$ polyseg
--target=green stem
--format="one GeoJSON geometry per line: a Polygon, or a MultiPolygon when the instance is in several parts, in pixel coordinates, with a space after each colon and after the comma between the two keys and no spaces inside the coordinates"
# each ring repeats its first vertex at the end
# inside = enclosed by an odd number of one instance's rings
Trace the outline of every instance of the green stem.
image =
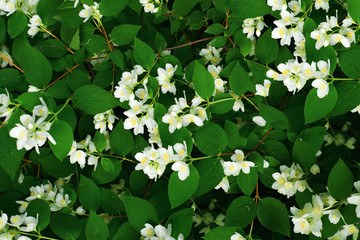
{"type": "Polygon", "coordinates": [[[57,240],[59,239],[47,237],[39,235],[37,235],[25,232],[20,232],[21,234],[30,236],[37,237],[39,239],[44,239],[53,240],[57,240]]]}

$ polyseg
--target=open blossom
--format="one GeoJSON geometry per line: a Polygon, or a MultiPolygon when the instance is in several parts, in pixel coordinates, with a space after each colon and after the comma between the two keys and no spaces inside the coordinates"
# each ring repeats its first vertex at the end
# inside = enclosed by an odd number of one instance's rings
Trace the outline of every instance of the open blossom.
{"type": "Polygon", "coordinates": [[[221,188],[226,192],[229,190],[230,186],[230,184],[227,178],[227,176],[225,176],[221,181],[215,188],[215,189],[219,189],[221,188]]]}
{"type": "Polygon", "coordinates": [[[90,6],[86,4],[83,4],[83,9],[79,12],[79,16],[85,20],[83,22],[89,21],[87,20],[91,17],[94,17],[95,19],[99,19],[103,16],[100,13],[99,8],[99,4],[96,2],[93,3],[95,4],[90,6]]]}
{"type": "Polygon", "coordinates": [[[220,52],[222,51],[222,48],[216,49],[216,48],[209,45],[208,46],[206,49],[201,49],[200,53],[198,54],[203,57],[204,57],[205,63],[208,63],[209,61],[215,66],[219,64],[222,59],[220,56],[220,52]]]}
{"type": "Polygon", "coordinates": [[[33,112],[33,116],[27,115],[29,114],[24,114],[20,116],[20,120],[21,124],[17,123],[15,127],[10,130],[9,135],[12,137],[17,139],[17,149],[19,150],[23,148],[29,150],[35,147],[37,153],[39,153],[39,147],[43,146],[48,138],[52,144],[56,145],[55,141],[48,131],[50,131],[51,123],[44,122],[48,115],[48,109],[43,99],[40,98],[42,105],[38,105],[34,107],[33,112]],[[40,117],[36,120],[36,116],[40,117]]]}
{"type": "Polygon", "coordinates": [[[322,79],[317,79],[312,82],[312,86],[315,88],[317,88],[317,95],[319,98],[323,98],[328,95],[329,91],[329,87],[327,81],[326,81],[322,79]]]}
{"type": "Polygon", "coordinates": [[[261,96],[266,97],[268,96],[271,83],[269,80],[265,79],[264,81],[264,85],[258,84],[256,84],[256,91],[255,95],[257,95],[261,96]]]}
{"type": "Polygon", "coordinates": [[[329,0],[315,0],[315,9],[319,9],[321,8],[327,12],[328,12],[329,8],[329,0]]]}
{"type": "Polygon", "coordinates": [[[182,161],[178,161],[173,164],[171,169],[178,172],[178,175],[179,179],[183,181],[189,176],[190,172],[188,165],[184,162],[182,161]]]}

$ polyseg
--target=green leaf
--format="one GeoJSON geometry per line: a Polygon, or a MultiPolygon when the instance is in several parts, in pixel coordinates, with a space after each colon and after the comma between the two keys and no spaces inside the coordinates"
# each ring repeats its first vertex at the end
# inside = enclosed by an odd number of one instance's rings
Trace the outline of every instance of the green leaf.
{"type": "Polygon", "coordinates": [[[71,39],[69,46],[69,47],[73,49],[78,50],[80,49],[80,40],[79,29],[81,28],[77,28],[76,32],[74,34],[71,39]]]}
{"type": "MultiPolygon", "coordinates": [[[[329,116],[333,117],[336,116],[341,115],[350,111],[356,107],[359,104],[360,100],[360,86],[358,82],[354,81],[343,81],[336,85],[337,94],[338,98],[335,106],[331,112],[330,111],[329,116]]],[[[352,65],[356,64],[357,63],[353,62],[352,65]]]]}
{"type": "Polygon", "coordinates": [[[192,165],[189,166],[190,170],[190,175],[183,181],[179,179],[178,174],[176,171],[171,174],[168,186],[168,194],[169,198],[172,208],[176,207],[180,205],[190,198],[196,190],[198,186],[199,182],[199,174],[196,168],[192,165]]]}
{"type": "Polygon", "coordinates": [[[242,170],[239,174],[236,179],[239,187],[244,194],[250,196],[251,194],[254,190],[257,184],[258,180],[258,173],[256,169],[252,167],[249,174],[245,174],[242,170]]]}
{"type": "Polygon", "coordinates": [[[40,168],[46,172],[44,173],[46,173],[52,177],[57,178],[63,178],[70,175],[74,170],[74,165],[69,162],[71,161],[61,161],[56,157],[52,154],[48,154],[43,157],[39,158],[39,162],[40,162],[42,168],[40,168]]]}
{"type": "Polygon", "coordinates": [[[120,156],[126,155],[132,151],[134,144],[133,136],[131,132],[131,131],[124,129],[123,122],[124,121],[120,120],[113,131],[112,132],[110,137],[110,141],[111,149],[118,155],[122,155],[120,156]]]}
{"type": "Polygon", "coordinates": [[[200,0],[175,0],[172,6],[172,11],[176,14],[182,16],[184,16],[188,14],[196,4],[200,2],[200,0]]]}
{"type": "Polygon", "coordinates": [[[236,231],[237,228],[235,227],[225,227],[221,226],[223,227],[217,227],[213,229],[204,236],[204,239],[207,240],[211,240],[230,239],[232,235],[234,235],[236,231]]]}
{"type": "Polygon", "coordinates": [[[141,27],[141,25],[123,24],[116,27],[114,27],[110,34],[111,40],[112,41],[117,44],[120,45],[125,45],[133,41],[135,37],[139,31],[141,27]]]}
{"type": "Polygon", "coordinates": [[[102,113],[115,107],[119,105],[119,101],[115,98],[107,91],[95,85],[84,85],[76,90],[72,98],[74,105],[80,109],[90,114],[102,113]]]}
{"type": "Polygon", "coordinates": [[[218,125],[212,122],[209,122],[209,123],[198,130],[194,132],[195,145],[199,148],[200,151],[206,155],[210,156],[214,156],[222,152],[226,147],[228,143],[227,135],[226,134],[224,130],[218,125]]]}
{"type": "Polygon", "coordinates": [[[38,222],[36,228],[39,232],[40,231],[46,228],[50,222],[51,210],[50,212],[49,204],[43,200],[39,199],[34,199],[36,200],[31,201],[28,206],[27,205],[26,211],[28,214],[28,216],[32,216],[36,218],[38,214],[38,222]]]}
{"type": "Polygon", "coordinates": [[[200,196],[210,191],[219,184],[224,176],[224,171],[222,166],[219,160],[215,158],[208,158],[210,159],[206,159],[202,160],[195,166],[198,171],[199,175],[199,183],[197,188],[196,191],[193,196],[196,197],[200,196]]]}
{"type": "Polygon", "coordinates": [[[55,39],[50,39],[41,42],[36,45],[39,51],[47,57],[63,57],[67,51],[63,43],[55,39]]]}
{"type": "Polygon", "coordinates": [[[245,92],[250,91],[254,91],[254,84],[248,74],[242,66],[237,62],[230,74],[229,79],[229,85],[232,91],[238,95],[238,96],[242,96],[245,92]]]}
{"type": "Polygon", "coordinates": [[[223,32],[224,30],[224,26],[222,24],[218,23],[215,23],[211,25],[205,30],[205,34],[206,33],[214,35],[217,35],[223,32]]]}
{"type": "Polygon", "coordinates": [[[146,69],[150,69],[153,64],[155,60],[155,55],[153,50],[149,45],[142,41],[137,38],[135,38],[134,43],[134,57],[136,62],[144,68],[146,69]]]}
{"type": "Polygon", "coordinates": [[[51,81],[52,75],[52,68],[49,62],[43,54],[38,50],[32,47],[28,47],[25,49],[24,58],[24,65],[23,67],[25,78],[29,84],[41,88],[45,86],[51,81]]]}
{"type": "Polygon", "coordinates": [[[129,0],[101,0],[99,5],[99,9],[102,15],[111,17],[115,16],[123,10],[124,10],[127,5],[129,0]]]}
{"type": "Polygon", "coordinates": [[[316,154],[320,149],[323,142],[325,131],[326,133],[326,128],[322,127],[314,127],[303,130],[298,136],[294,144],[293,149],[293,157],[295,162],[299,163],[303,170],[306,171],[310,170],[311,166],[315,163],[316,159],[316,154]]]}
{"type": "Polygon", "coordinates": [[[251,40],[246,37],[246,36],[242,31],[242,29],[236,32],[234,38],[235,43],[239,46],[240,50],[240,52],[244,57],[248,55],[251,51],[252,49],[252,45],[251,40]]]}
{"type": "Polygon", "coordinates": [[[260,0],[254,0],[250,1],[246,0],[229,0],[229,9],[236,13],[244,19],[247,18],[254,18],[256,17],[263,16],[270,13],[271,11],[270,9],[264,1],[260,0]]]}
{"type": "Polygon", "coordinates": [[[123,209],[124,211],[123,205],[120,199],[117,194],[116,194],[111,190],[103,188],[100,188],[101,192],[101,196],[102,198],[101,203],[101,207],[103,210],[111,215],[118,215],[120,214],[123,209]]]}
{"type": "Polygon", "coordinates": [[[360,2],[356,0],[348,0],[347,3],[347,9],[351,18],[358,23],[360,23],[360,2]]]}
{"type": "Polygon", "coordinates": [[[7,26],[8,25],[7,31],[8,29],[8,33],[12,39],[13,38],[14,38],[24,31],[28,23],[28,20],[26,16],[23,12],[19,11],[15,11],[9,18],[7,26]]]}
{"type": "Polygon", "coordinates": [[[93,211],[90,211],[90,214],[86,224],[85,231],[86,238],[89,240],[107,240],[109,235],[109,230],[104,220],[93,211]]]}
{"type": "Polygon", "coordinates": [[[337,101],[338,96],[337,93],[336,89],[333,84],[329,84],[329,91],[328,95],[323,98],[319,98],[317,95],[317,89],[313,88],[309,93],[306,98],[305,104],[304,111],[305,120],[306,124],[314,122],[324,117],[329,113],[330,113],[335,106],[337,101]]]}
{"type": "Polygon", "coordinates": [[[62,120],[56,120],[56,121],[52,123],[49,133],[54,139],[56,143],[56,144],[51,143],[48,139],[51,148],[54,154],[58,159],[63,160],[68,154],[69,153],[74,140],[72,128],[69,125],[69,124],[62,120]]]}
{"type": "Polygon", "coordinates": [[[255,54],[259,61],[265,64],[268,64],[276,60],[277,57],[279,53],[279,45],[277,40],[272,38],[271,35],[272,30],[270,27],[266,32],[262,34],[260,38],[257,40],[255,48],[255,54]]]}
{"type": "Polygon", "coordinates": [[[344,200],[348,197],[349,197],[352,192],[354,180],[353,174],[347,166],[342,159],[339,159],[337,163],[335,164],[330,173],[327,181],[329,193],[336,199],[340,200],[344,200]]]}
{"type": "Polygon", "coordinates": [[[215,89],[214,79],[207,69],[201,64],[197,61],[195,61],[195,65],[193,75],[193,82],[195,91],[197,92],[199,96],[206,100],[210,99],[214,93],[215,89]]]}
{"type": "Polygon", "coordinates": [[[138,231],[145,227],[145,223],[156,224],[159,222],[158,216],[156,211],[153,205],[149,202],[143,199],[137,197],[127,196],[123,195],[121,198],[125,207],[126,213],[127,216],[131,225],[138,231]]]}
{"type": "Polygon", "coordinates": [[[3,169],[11,178],[13,180],[17,172],[22,159],[26,152],[26,149],[18,150],[16,146],[16,141],[14,138],[10,137],[7,128],[3,127],[0,130],[0,164],[3,169]]]}
{"type": "Polygon", "coordinates": [[[257,213],[257,208],[256,204],[254,200],[247,196],[242,196],[233,200],[229,206],[226,213],[225,225],[228,226],[244,227],[251,223],[255,218],[257,213]]]}
{"type": "Polygon", "coordinates": [[[82,230],[80,222],[77,218],[71,215],[62,214],[57,212],[51,214],[51,217],[50,226],[53,232],[62,239],[67,240],[73,240],[77,239],[80,235],[82,230]]]}
{"type": "Polygon", "coordinates": [[[235,102],[235,100],[230,94],[226,93],[220,93],[215,95],[214,100],[215,103],[210,106],[211,112],[212,112],[216,114],[223,114],[228,112],[233,109],[232,108],[235,102]]]}
{"type": "Polygon", "coordinates": [[[109,160],[111,160],[114,170],[110,172],[104,169],[103,165],[99,163],[95,171],[91,174],[91,178],[98,184],[105,184],[113,181],[119,176],[122,169],[122,162],[117,159],[110,158],[109,160]]]}
{"type": "Polygon", "coordinates": [[[86,176],[81,175],[80,180],[80,182],[78,186],[78,197],[81,204],[83,205],[85,209],[90,210],[96,211],[99,207],[101,202],[101,193],[97,185],[90,179],[85,177],[86,176]]]}
{"type": "Polygon", "coordinates": [[[286,206],[283,203],[276,199],[271,197],[265,197],[267,198],[262,198],[259,202],[258,206],[257,217],[262,226],[274,232],[276,232],[286,236],[290,237],[290,223],[286,206]]]}
{"type": "Polygon", "coordinates": [[[136,231],[131,225],[129,222],[125,222],[119,227],[116,233],[113,237],[112,239],[117,240],[115,239],[128,240],[137,240],[141,237],[140,232],[136,231]]]}
{"type": "Polygon", "coordinates": [[[241,142],[239,130],[236,124],[228,120],[225,120],[224,129],[227,135],[228,139],[228,147],[232,150],[234,150],[240,148],[241,144],[241,142]]]}
{"type": "Polygon", "coordinates": [[[356,79],[360,79],[360,46],[358,45],[353,48],[343,51],[339,52],[339,64],[344,74],[350,78],[356,79]]]}
{"type": "Polygon", "coordinates": [[[94,144],[95,144],[97,150],[101,152],[105,149],[107,145],[106,140],[106,138],[104,134],[101,134],[98,130],[95,134],[94,140],[94,144]]]}
{"type": "Polygon", "coordinates": [[[111,159],[103,157],[102,156],[101,163],[102,168],[106,171],[104,172],[108,172],[113,173],[115,169],[113,162],[112,163],[111,159]]]}
{"type": "Polygon", "coordinates": [[[166,226],[171,223],[172,227],[172,231],[171,235],[175,238],[177,238],[179,234],[183,234],[185,240],[190,233],[192,228],[193,219],[192,221],[193,215],[194,210],[190,208],[186,208],[172,214],[168,219],[166,222],[165,226],[166,226]]]}
{"type": "MultiPolygon", "coordinates": [[[[109,47],[105,38],[105,37],[102,36],[97,34],[95,34],[86,42],[85,47],[86,50],[92,53],[96,53],[100,52],[104,50],[109,50],[109,47]]],[[[79,49],[78,47],[77,49],[79,49]]]]}
{"type": "Polygon", "coordinates": [[[289,122],[285,114],[279,110],[271,106],[263,104],[259,104],[260,114],[266,121],[266,124],[271,126],[276,129],[285,130],[289,129],[289,122]]]}
{"type": "Polygon", "coordinates": [[[266,142],[265,140],[264,146],[267,153],[271,156],[281,161],[286,163],[290,163],[291,159],[291,156],[288,149],[286,147],[282,142],[274,140],[267,140],[266,142]]]}
{"type": "MultiPolygon", "coordinates": [[[[58,22],[53,18],[53,17],[57,11],[61,3],[63,3],[63,1],[61,0],[40,0],[37,5],[36,9],[37,13],[40,17],[42,21],[45,26],[50,26],[56,23],[58,22]]],[[[72,8],[72,9],[76,10],[77,9],[72,8]]],[[[80,16],[79,19],[80,21],[80,16]]]]}
{"type": "Polygon", "coordinates": [[[23,82],[23,78],[21,73],[18,70],[10,68],[5,68],[0,70],[0,87],[6,87],[8,91],[13,91],[15,90],[21,86],[23,82]]]}
{"type": "Polygon", "coordinates": [[[6,39],[6,35],[7,31],[4,19],[2,19],[4,18],[0,16],[0,43],[4,41],[6,39]]]}

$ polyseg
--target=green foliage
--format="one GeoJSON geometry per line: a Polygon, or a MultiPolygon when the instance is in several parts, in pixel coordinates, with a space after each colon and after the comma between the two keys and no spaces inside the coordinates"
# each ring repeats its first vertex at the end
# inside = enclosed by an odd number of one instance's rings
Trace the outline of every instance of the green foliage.
{"type": "Polygon", "coordinates": [[[285,205],[278,200],[270,197],[260,200],[258,207],[257,216],[259,221],[264,227],[273,231],[289,237],[290,235],[290,222],[288,217],[288,213],[285,205]]]}
{"type": "Polygon", "coordinates": [[[25,236],[36,239],[130,239],[159,238],[220,240],[224,239],[317,239],[354,238],[359,228],[359,134],[360,93],[359,0],[322,1],[206,0],[143,1],[135,0],[40,0],[30,1],[2,1],[0,5],[0,218],[0,235],[18,238],[25,236]],[[21,225],[13,224],[18,216],[21,225]]]}
{"type": "Polygon", "coordinates": [[[196,61],[195,64],[193,75],[193,82],[195,91],[197,92],[199,96],[206,100],[209,100],[213,94],[214,90],[215,92],[215,87],[214,83],[213,78],[203,65],[196,61]]]}
{"type": "Polygon", "coordinates": [[[118,104],[117,100],[105,90],[97,86],[93,85],[84,85],[76,90],[72,98],[74,105],[78,108],[90,114],[95,114],[104,112],[108,110],[117,106],[118,104]]]}
{"type": "Polygon", "coordinates": [[[339,159],[338,161],[331,170],[331,171],[328,178],[328,182],[327,182],[330,194],[336,198],[337,199],[341,199],[339,200],[345,199],[351,194],[353,186],[354,178],[352,173],[348,167],[346,165],[342,159],[339,159]]]}
{"type": "Polygon", "coordinates": [[[198,186],[199,182],[199,174],[196,168],[191,165],[190,168],[190,174],[188,178],[183,181],[179,179],[178,174],[175,172],[171,175],[169,181],[168,192],[170,203],[172,207],[173,208],[179,206],[192,196],[195,192],[198,186]]]}

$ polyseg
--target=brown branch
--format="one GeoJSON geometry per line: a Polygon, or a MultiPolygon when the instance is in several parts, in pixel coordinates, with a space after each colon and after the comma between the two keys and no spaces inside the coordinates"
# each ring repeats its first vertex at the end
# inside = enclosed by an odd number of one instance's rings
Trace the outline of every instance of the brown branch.
{"type": "Polygon", "coordinates": [[[21,69],[21,68],[16,65],[11,61],[4,56],[2,55],[0,55],[1,59],[2,57],[3,59],[11,64],[16,68],[23,73],[25,72],[21,69]]]}
{"type": "Polygon", "coordinates": [[[57,79],[53,82],[51,83],[47,86],[44,88],[46,89],[53,85],[54,84],[58,81],[60,80],[73,70],[77,68],[79,65],[78,63],[77,65],[76,65],[69,70],[65,73],[62,75],[57,79]]]}
{"type": "Polygon", "coordinates": [[[209,40],[213,39],[215,37],[210,37],[201,39],[195,41],[180,45],[168,48],[167,48],[161,51],[166,51],[180,48],[193,45],[197,43],[198,43],[209,40]]]}
{"type": "Polygon", "coordinates": [[[143,198],[146,199],[149,193],[151,186],[153,182],[153,179],[151,179],[145,193],[143,198]]]}
{"type": "Polygon", "coordinates": [[[56,39],[56,40],[60,41],[71,54],[74,54],[74,52],[63,42],[57,37],[49,31],[45,29],[45,33],[46,32],[56,39]]]}

